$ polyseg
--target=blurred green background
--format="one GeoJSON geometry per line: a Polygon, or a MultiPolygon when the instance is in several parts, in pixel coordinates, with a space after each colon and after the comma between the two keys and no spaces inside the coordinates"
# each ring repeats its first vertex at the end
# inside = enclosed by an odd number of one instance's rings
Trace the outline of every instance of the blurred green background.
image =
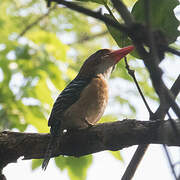
{"type": "MultiPolygon", "coordinates": [[[[58,6],[52,2],[51,8],[47,9],[45,1],[41,0],[8,0],[4,1],[0,0],[0,5],[0,130],[10,129],[11,130],[24,132],[29,127],[33,127],[36,132],[43,133],[49,132],[47,122],[53,103],[57,96],[64,88],[76,75],[81,65],[87,57],[96,51],[102,48],[117,48],[130,43],[130,40],[122,33],[94,19],[73,11],[63,6],[58,6]]],[[[132,80],[126,71],[123,59],[117,66],[110,79],[110,95],[109,104],[101,122],[106,122],[119,120],[125,118],[137,118],[137,112],[138,110],[137,99],[141,102],[140,97],[132,80]]],[[[157,5],[157,1],[152,0],[152,24],[155,29],[161,29],[167,36],[170,44],[179,48],[179,41],[175,41],[179,35],[179,31],[177,29],[179,22],[175,17],[173,10],[180,2],[176,0],[159,0],[157,5]]],[[[67,169],[70,179],[74,180],[78,179],[82,180],[86,178],[87,169],[93,164],[93,156],[89,155],[81,158],[65,157],[59,157],[55,159],[55,163],[60,170],[67,169]]],[[[137,59],[131,55],[128,55],[128,61],[132,68],[135,69],[137,78],[147,100],[154,105],[155,110],[158,104],[158,99],[152,87],[148,73],[141,60],[137,59]]],[[[113,8],[111,3],[107,0],[93,0],[89,1],[84,0],[75,2],[93,10],[102,9],[104,13],[108,13],[107,6],[111,9],[117,19],[121,22],[123,21],[118,14],[113,8]]],[[[132,12],[138,22],[144,22],[143,1],[129,0],[124,0],[125,3],[132,12]]],[[[123,158],[118,150],[117,152],[110,152],[112,156],[123,163],[123,158]]],[[[170,86],[176,77],[172,74],[166,74],[165,78],[170,86]]],[[[42,160],[32,160],[32,169],[38,168],[41,164],[42,160]]],[[[172,62],[175,61],[174,56],[166,55],[172,62]]]]}

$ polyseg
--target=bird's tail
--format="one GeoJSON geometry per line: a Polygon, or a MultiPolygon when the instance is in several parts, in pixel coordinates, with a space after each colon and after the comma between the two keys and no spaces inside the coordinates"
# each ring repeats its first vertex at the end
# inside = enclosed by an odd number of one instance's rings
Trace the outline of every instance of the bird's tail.
{"type": "Polygon", "coordinates": [[[44,160],[42,164],[42,170],[44,170],[45,171],[48,165],[50,159],[52,155],[53,151],[55,148],[56,141],[56,137],[55,137],[51,135],[50,141],[48,145],[47,149],[45,153],[44,160]]]}

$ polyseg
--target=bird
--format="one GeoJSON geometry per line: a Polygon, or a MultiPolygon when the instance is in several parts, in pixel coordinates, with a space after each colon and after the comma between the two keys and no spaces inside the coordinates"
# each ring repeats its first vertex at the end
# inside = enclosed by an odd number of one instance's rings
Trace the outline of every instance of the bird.
{"type": "Polygon", "coordinates": [[[59,137],[63,137],[64,133],[68,132],[68,131],[84,129],[90,127],[94,125],[99,121],[103,114],[107,105],[108,101],[108,80],[117,63],[135,48],[131,45],[117,50],[105,49],[101,49],[96,52],[89,57],[87,59],[82,66],[79,71],[77,75],[66,87],[59,95],[56,100],[54,104],[49,118],[48,125],[50,128],[50,132],[51,136],[50,141],[44,156],[44,160],[42,165],[42,169],[46,170],[48,164],[52,154],[56,146],[56,142],[58,141],[59,137]]]}

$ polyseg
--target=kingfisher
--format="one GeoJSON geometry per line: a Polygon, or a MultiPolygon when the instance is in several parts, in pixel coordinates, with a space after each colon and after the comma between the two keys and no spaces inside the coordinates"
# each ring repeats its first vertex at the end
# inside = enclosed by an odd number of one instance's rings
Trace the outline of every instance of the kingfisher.
{"type": "Polygon", "coordinates": [[[42,165],[42,169],[46,169],[50,159],[55,147],[55,143],[59,137],[63,137],[63,133],[73,130],[77,130],[86,128],[90,127],[94,125],[99,121],[103,114],[107,105],[108,101],[108,80],[117,63],[124,57],[134,49],[134,46],[128,46],[117,50],[105,49],[99,50],[86,59],[86,60],[80,69],[77,75],[66,87],[59,95],[56,100],[54,104],[49,118],[48,125],[50,128],[51,138],[44,157],[45,157],[42,165]]]}

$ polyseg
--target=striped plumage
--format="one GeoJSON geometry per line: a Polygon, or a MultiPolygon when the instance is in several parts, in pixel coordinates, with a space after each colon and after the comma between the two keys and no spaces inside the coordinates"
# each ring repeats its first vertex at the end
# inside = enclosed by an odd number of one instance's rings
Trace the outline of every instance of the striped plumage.
{"type": "Polygon", "coordinates": [[[48,125],[49,126],[51,126],[51,134],[54,136],[58,136],[60,135],[61,123],[62,118],[63,120],[63,115],[67,108],[71,106],[73,104],[78,100],[83,89],[88,85],[92,78],[82,78],[77,76],[75,79],[70,82],[67,86],[60,94],[56,100],[54,104],[49,118],[48,125]]]}

